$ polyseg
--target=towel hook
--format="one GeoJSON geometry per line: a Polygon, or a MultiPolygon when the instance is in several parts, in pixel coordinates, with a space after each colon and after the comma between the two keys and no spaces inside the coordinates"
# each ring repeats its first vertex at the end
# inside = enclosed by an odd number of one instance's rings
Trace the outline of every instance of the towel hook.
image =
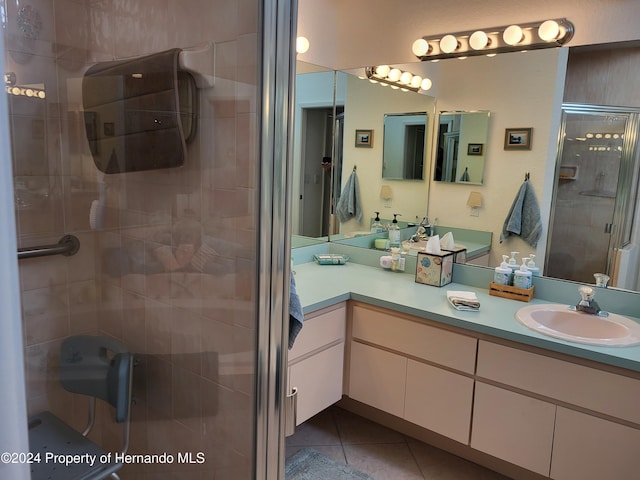
{"type": "Polygon", "coordinates": [[[526,171],[525,176],[524,180],[527,181],[530,179],[530,172],[527,172],[526,171]]]}
{"type": "Polygon", "coordinates": [[[355,164],[353,167],[353,172],[356,172],[357,168],[357,167],[355,164]]]}

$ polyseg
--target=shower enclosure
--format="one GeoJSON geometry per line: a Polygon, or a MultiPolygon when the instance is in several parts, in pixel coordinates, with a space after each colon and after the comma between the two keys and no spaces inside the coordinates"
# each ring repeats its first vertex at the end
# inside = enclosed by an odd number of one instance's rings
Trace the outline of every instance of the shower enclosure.
{"type": "Polygon", "coordinates": [[[606,273],[611,279],[609,285],[636,290],[638,262],[638,226],[634,224],[637,202],[638,174],[638,130],[640,126],[640,110],[573,104],[564,104],[557,162],[551,228],[548,242],[545,274],[549,276],[594,284],[594,273],[606,273]]]}
{"type": "MultiPolygon", "coordinates": [[[[287,141],[295,0],[232,1],[136,0],[0,0],[6,97],[0,105],[0,133],[11,138],[1,146],[3,192],[11,191],[6,175],[11,163],[16,242],[2,240],[3,250],[54,244],[64,235],[74,235],[81,243],[77,255],[20,259],[16,272],[4,263],[3,270],[19,292],[22,315],[3,318],[3,332],[22,332],[24,372],[18,362],[11,376],[19,386],[24,376],[25,391],[15,393],[16,429],[0,431],[0,447],[15,436],[24,451],[28,416],[47,409],[78,430],[83,428],[87,414],[86,400],[61,388],[58,379],[59,353],[62,340],[72,335],[101,335],[123,342],[135,357],[130,444],[128,454],[173,455],[174,462],[141,461],[124,464],[122,479],[277,479],[282,471],[282,351],[289,265],[288,182],[287,141]],[[117,136],[120,126],[153,117],[156,129],[166,120],[147,103],[116,122],[84,110],[82,85],[85,72],[97,63],[126,60],[174,49],[189,49],[209,46],[212,84],[197,81],[195,129],[188,143],[182,167],[102,173],[93,162],[96,146],[90,138],[117,136]]],[[[118,451],[121,431],[106,408],[99,408],[91,439],[105,448],[118,451]]],[[[0,478],[28,479],[28,469],[0,463],[0,478]]],[[[133,82],[144,73],[133,73],[128,81],[133,82]]]]}

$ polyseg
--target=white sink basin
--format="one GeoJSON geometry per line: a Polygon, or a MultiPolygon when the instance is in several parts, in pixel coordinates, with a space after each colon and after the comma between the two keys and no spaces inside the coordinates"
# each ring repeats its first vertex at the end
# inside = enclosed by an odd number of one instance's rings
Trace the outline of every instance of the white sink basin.
{"type": "Polygon", "coordinates": [[[531,305],[523,307],[516,312],[516,319],[525,326],[539,333],[564,340],[585,344],[607,346],[627,346],[640,344],[640,324],[621,315],[611,314],[606,318],[575,311],[569,310],[567,305],[553,304],[546,304],[542,305],[531,305]]]}

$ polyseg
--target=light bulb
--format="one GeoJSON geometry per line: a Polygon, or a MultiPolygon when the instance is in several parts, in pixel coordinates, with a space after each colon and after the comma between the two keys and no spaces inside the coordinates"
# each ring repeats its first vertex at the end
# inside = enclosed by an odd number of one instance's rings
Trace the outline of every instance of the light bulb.
{"type": "Polygon", "coordinates": [[[469,41],[470,46],[475,50],[480,50],[485,48],[491,43],[486,33],[482,31],[476,31],[470,36],[469,41]]]}
{"type": "Polygon", "coordinates": [[[432,86],[432,82],[430,79],[426,78],[422,80],[420,87],[423,90],[429,90],[432,86]]]}
{"type": "Polygon", "coordinates": [[[524,35],[521,27],[517,25],[511,25],[504,30],[503,36],[503,40],[509,45],[516,45],[522,41],[524,35]]]}
{"type": "Polygon", "coordinates": [[[305,37],[301,36],[296,38],[296,52],[299,53],[304,53],[308,51],[310,45],[308,39],[305,37]]]}
{"type": "Polygon", "coordinates": [[[411,80],[413,76],[410,72],[403,72],[400,77],[400,82],[404,84],[410,84],[411,80]]]}
{"type": "Polygon", "coordinates": [[[393,70],[392,68],[388,75],[388,79],[394,82],[396,82],[399,80],[402,73],[399,69],[394,68],[393,70]]]}
{"type": "Polygon", "coordinates": [[[375,74],[381,77],[386,77],[389,73],[391,69],[388,65],[380,65],[375,68],[375,74]]]}
{"type": "Polygon", "coordinates": [[[443,37],[440,41],[440,49],[445,53],[451,53],[455,51],[458,47],[458,42],[455,36],[448,34],[443,37]]]}
{"type": "Polygon", "coordinates": [[[415,88],[419,88],[421,84],[423,78],[418,75],[416,75],[412,78],[411,83],[411,87],[415,88]]]}
{"type": "Polygon", "coordinates": [[[538,34],[541,39],[546,42],[551,42],[557,40],[560,34],[560,26],[556,21],[552,20],[548,20],[543,22],[538,29],[538,34]]]}
{"type": "Polygon", "coordinates": [[[412,51],[416,56],[420,57],[425,55],[429,53],[431,49],[429,43],[425,40],[421,38],[415,41],[412,46],[412,51]]]}

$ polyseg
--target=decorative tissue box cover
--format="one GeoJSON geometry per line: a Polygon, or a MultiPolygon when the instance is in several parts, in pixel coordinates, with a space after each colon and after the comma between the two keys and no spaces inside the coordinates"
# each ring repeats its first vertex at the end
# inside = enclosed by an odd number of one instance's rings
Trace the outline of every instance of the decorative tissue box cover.
{"type": "Polygon", "coordinates": [[[467,248],[461,245],[460,245],[455,244],[454,249],[448,250],[450,249],[442,249],[445,251],[454,253],[454,263],[464,264],[466,263],[467,249],[467,248]]]}
{"type": "Polygon", "coordinates": [[[415,281],[419,283],[440,287],[451,283],[452,279],[452,274],[454,259],[454,252],[443,251],[443,254],[435,254],[419,252],[417,258],[416,276],[415,281]]]}

